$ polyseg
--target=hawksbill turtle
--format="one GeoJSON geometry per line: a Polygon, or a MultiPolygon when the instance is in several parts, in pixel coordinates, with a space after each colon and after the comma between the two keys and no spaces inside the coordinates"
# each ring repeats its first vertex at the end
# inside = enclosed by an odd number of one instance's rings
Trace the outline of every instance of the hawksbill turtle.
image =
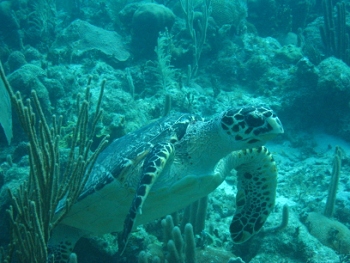
{"type": "MultiPolygon", "coordinates": [[[[99,156],[84,188],[77,201],[53,233],[51,242],[56,248],[55,262],[65,262],[69,251],[80,237],[87,234],[101,234],[122,231],[120,246],[125,246],[132,229],[137,225],[148,222],[179,210],[211,192],[221,184],[232,169],[236,169],[238,178],[235,214],[230,225],[231,236],[234,243],[242,243],[246,241],[260,230],[274,206],[277,180],[277,168],[272,156],[264,145],[266,141],[284,132],[279,119],[272,110],[264,106],[251,106],[235,109],[229,109],[206,121],[199,116],[188,114],[177,114],[162,118],[138,130],[113,141],[99,156]]],[[[64,208],[63,201],[56,210],[58,215],[64,208]]]]}

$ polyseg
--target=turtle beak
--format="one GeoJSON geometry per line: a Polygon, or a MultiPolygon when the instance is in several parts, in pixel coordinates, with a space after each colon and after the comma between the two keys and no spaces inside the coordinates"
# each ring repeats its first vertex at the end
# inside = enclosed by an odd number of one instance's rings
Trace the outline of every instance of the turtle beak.
{"type": "Polygon", "coordinates": [[[272,117],[268,119],[267,122],[272,128],[272,133],[275,133],[276,135],[281,134],[285,133],[284,132],[284,130],[281,122],[278,117],[272,117]]]}
{"type": "Polygon", "coordinates": [[[277,135],[285,133],[281,122],[278,117],[271,117],[266,120],[267,122],[267,126],[269,127],[269,131],[265,134],[261,134],[260,137],[264,140],[270,140],[277,136],[277,135]]]}

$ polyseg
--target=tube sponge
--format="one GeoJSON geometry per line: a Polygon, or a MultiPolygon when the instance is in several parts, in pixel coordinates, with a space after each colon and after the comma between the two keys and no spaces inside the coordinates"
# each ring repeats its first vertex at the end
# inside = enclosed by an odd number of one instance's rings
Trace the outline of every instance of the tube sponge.
{"type": "Polygon", "coordinates": [[[341,156],[342,158],[341,150],[339,146],[336,146],[335,150],[335,154],[333,162],[333,168],[330,186],[329,189],[328,196],[325,208],[324,215],[328,217],[332,217],[334,209],[335,202],[338,186],[340,174],[341,166],[341,156]]]}
{"type": "Polygon", "coordinates": [[[161,221],[164,233],[164,241],[167,245],[168,254],[167,257],[168,262],[177,262],[196,263],[196,245],[195,238],[191,222],[186,224],[184,230],[184,238],[182,238],[181,231],[179,227],[174,225],[173,221],[172,216],[168,215],[161,221]]]}
{"type": "Polygon", "coordinates": [[[196,263],[196,256],[195,249],[196,247],[194,235],[192,224],[188,223],[187,223],[184,230],[185,242],[185,254],[186,262],[189,263],[196,263]]]}

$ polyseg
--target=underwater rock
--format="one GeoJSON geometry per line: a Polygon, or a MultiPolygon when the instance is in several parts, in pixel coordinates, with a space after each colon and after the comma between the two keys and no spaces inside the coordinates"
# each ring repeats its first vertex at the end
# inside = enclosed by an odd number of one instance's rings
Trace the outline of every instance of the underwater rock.
{"type": "Polygon", "coordinates": [[[327,246],[343,254],[350,254],[350,230],[346,226],[339,222],[335,220],[318,213],[313,212],[308,214],[305,223],[310,233],[319,240],[322,244],[327,246]]]}
{"type": "Polygon", "coordinates": [[[316,85],[318,78],[318,72],[319,74],[318,68],[316,68],[314,64],[306,57],[304,57],[298,61],[296,65],[296,74],[299,79],[307,82],[311,86],[316,86],[316,85]]]}
{"type": "Polygon", "coordinates": [[[336,58],[332,57],[327,58],[322,61],[316,66],[305,57],[299,60],[294,68],[295,77],[289,90],[283,95],[285,103],[283,109],[287,114],[291,122],[301,127],[311,127],[319,129],[321,126],[327,133],[340,135],[343,139],[350,140],[348,120],[350,115],[347,110],[349,106],[350,96],[350,68],[342,61],[336,58]]]}
{"type": "MultiPolygon", "coordinates": [[[[57,102],[69,94],[69,88],[73,89],[74,86],[66,80],[69,78],[69,74],[65,74],[65,78],[61,78],[61,79],[49,77],[47,73],[48,72],[37,66],[32,64],[26,64],[9,76],[10,82],[12,87],[16,90],[20,90],[23,97],[32,97],[31,92],[33,90],[35,90],[40,101],[43,106],[43,111],[47,114],[52,114],[50,109],[55,108],[55,114],[57,114],[57,102]],[[68,83],[71,85],[66,85],[68,83]]],[[[62,110],[60,111],[66,111],[67,109],[62,110]]],[[[64,72],[63,70],[60,72],[64,72]]]]}
{"type": "Polygon", "coordinates": [[[8,65],[10,72],[12,72],[18,69],[22,66],[26,64],[27,63],[25,57],[23,53],[19,51],[13,51],[9,56],[6,64],[8,65]]]}
{"type": "Polygon", "coordinates": [[[313,47],[313,49],[320,51],[325,52],[325,47],[322,41],[320,31],[320,26],[324,25],[324,20],[323,16],[319,16],[321,17],[318,17],[313,21],[308,24],[303,30],[304,42],[313,47]]]}
{"type": "Polygon", "coordinates": [[[62,62],[70,63],[74,60],[79,60],[79,58],[87,58],[95,60],[103,59],[112,64],[118,64],[127,60],[130,56],[124,44],[121,36],[115,32],[102,29],[82,20],[76,20],[66,27],[56,39],[50,52],[49,57],[53,62],[58,64],[62,62]]]}
{"type": "Polygon", "coordinates": [[[331,122],[326,126],[328,131],[338,135],[347,140],[350,140],[349,131],[349,123],[350,115],[348,111],[343,109],[348,109],[350,100],[350,69],[348,65],[341,60],[334,57],[330,57],[323,60],[318,66],[318,77],[316,94],[319,94],[320,99],[318,100],[324,103],[319,105],[325,113],[329,112],[328,116],[323,114],[325,121],[328,117],[331,122]]]}
{"type": "Polygon", "coordinates": [[[209,246],[208,246],[204,248],[206,249],[199,250],[197,251],[198,256],[197,257],[198,263],[244,263],[244,262],[241,258],[233,256],[232,252],[228,251],[222,249],[209,246]]]}
{"type": "Polygon", "coordinates": [[[299,61],[303,56],[303,55],[300,48],[294,45],[289,44],[289,45],[284,46],[277,51],[276,54],[276,58],[278,58],[287,62],[288,63],[295,63],[299,61]]]}
{"type": "Polygon", "coordinates": [[[289,32],[285,34],[278,38],[279,42],[284,46],[291,45],[298,46],[299,38],[297,34],[292,32],[289,32]]]}
{"type": "Polygon", "coordinates": [[[50,111],[51,105],[48,91],[42,81],[43,81],[46,75],[44,70],[39,67],[32,64],[26,64],[21,67],[12,73],[7,77],[10,84],[14,90],[20,91],[23,97],[31,97],[30,91],[35,90],[39,99],[43,106],[42,108],[45,110],[50,111]]]}
{"type": "Polygon", "coordinates": [[[43,56],[36,48],[29,46],[23,51],[25,57],[28,62],[36,61],[40,61],[43,57],[43,56]]]}
{"type": "Polygon", "coordinates": [[[54,105],[57,100],[64,97],[66,93],[62,84],[59,79],[51,79],[45,78],[43,82],[49,93],[52,104],[53,103],[54,105]]]}
{"type": "Polygon", "coordinates": [[[264,74],[268,72],[272,65],[272,64],[269,57],[263,54],[260,54],[252,56],[245,65],[246,76],[251,79],[256,80],[260,79],[263,75],[264,74]]]}
{"type": "Polygon", "coordinates": [[[138,46],[140,46],[145,50],[153,50],[157,42],[159,32],[163,31],[167,29],[170,30],[173,25],[175,21],[175,16],[173,12],[168,8],[162,5],[153,3],[147,3],[140,6],[135,12],[132,19],[132,24],[131,24],[133,36],[133,43],[138,46]]]}
{"type": "Polygon", "coordinates": [[[349,86],[350,80],[350,68],[346,63],[341,60],[334,57],[330,57],[323,60],[318,66],[319,71],[319,75],[318,88],[323,90],[327,90],[333,92],[345,92],[350,96],[350,90],[349,86]]]}

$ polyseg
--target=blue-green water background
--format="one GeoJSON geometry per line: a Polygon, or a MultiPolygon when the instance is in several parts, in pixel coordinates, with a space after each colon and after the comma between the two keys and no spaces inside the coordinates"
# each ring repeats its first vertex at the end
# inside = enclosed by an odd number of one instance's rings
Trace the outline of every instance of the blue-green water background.
{"type": "MultiPolygon", "coordinates": [[[[69,138],[66,137],[75,121],[76,94],[84,91],[90,75],[92,100],[96,102],[101,81],[106,79],[106,88],[103,102],[104,116],[98,128],[98,137],[109,133],[113,140],[171,112],[188,112],[208,118],[228,107],[237,107],[250,104],[265,104],[274,109],[284,125],[285,134],[277,138],[268,146],[275,156],[279,171],[276,208],[267,223],[272,226],[280,222],[282,206],[287,203],[290,207],[290,223],[284,231],[273,235],[257,237],[247,245],[237,246],[230,244],[227,223],[235,210],[220,189],[210,197],[207,218],[207,232],[211,227],[213,235],[202,244],[198,244],[199,250],[209,246],[216,249],[208,259],[224,254],[223,259],[214,262],[227,262],[229,257],[240,256],[246,262],[350,262],[346,254],[328,247],[311,235],[302,220],[302,215],[307,212],[322,212],[327,196],[335,145],[343,148],[341,175],[335,209],[334,219],[349,227],[350,221],[349,143],[350,139],[350,84],[349,1],[293,0],[212,0],[206,8],[204,0],[193,1],[189,12],[176,0],[150,2],[121,0],[88,1],[78,0],[13,0],[0,2],[0,58],[9,82],[15,91],[20,91],[25,99],[32,89],[36,90],[46,116],[63,115],[63,145],[67,145],[69,138]],[[346,16],[341,19],[340,8],[346,16]]],[[[115,255],[113,235],[107,237],[81,240],[76,249],[80,262],[136,262],[140,250],[153,251],[149,246],[153,239],[146,235],[156,236],[161,247],[161,236],[156,222],[142,228],[134,255],[124,256],[124,261],[115,255]]],[[[14,115],[12,143],[8,145],[4,132],[0,131],[0,184],[3,201],[7,187],[28,174],[28,159],[24,144],[27,140],[14,115]],[[13,164],[9,166],[6,156],[11,156],[13,164]]],[[[0,245],[6,245],[9,239],[5,219],[1,217],[0,245]]],[[[7,205],[2,204],[2,212],[7,205]]]]}

